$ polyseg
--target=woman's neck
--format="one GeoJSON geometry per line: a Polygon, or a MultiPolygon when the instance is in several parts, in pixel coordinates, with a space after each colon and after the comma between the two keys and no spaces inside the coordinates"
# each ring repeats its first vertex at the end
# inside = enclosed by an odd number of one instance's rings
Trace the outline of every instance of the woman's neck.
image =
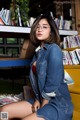
{"type": "Polygon", "coordinates": [[[41,42],[41,45],[39,46],[43,47],[44,46],[44,42],[41,42]]]}

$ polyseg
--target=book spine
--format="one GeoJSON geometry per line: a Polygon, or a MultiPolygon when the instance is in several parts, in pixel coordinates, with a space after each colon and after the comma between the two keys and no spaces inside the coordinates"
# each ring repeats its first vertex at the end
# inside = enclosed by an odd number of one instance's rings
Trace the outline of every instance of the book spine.
{"type": "Polygon", "coordinates": [[[75,53],[75,51],[71,51],[69,52],[70,54],[74,65],[75,64],[79,64],[79,62],[75,53]]]}
{"type": "Polygon", "coordinates": [[[75,52],[79,61],[80,64],[80,49],[76,49],[75,52]]]}

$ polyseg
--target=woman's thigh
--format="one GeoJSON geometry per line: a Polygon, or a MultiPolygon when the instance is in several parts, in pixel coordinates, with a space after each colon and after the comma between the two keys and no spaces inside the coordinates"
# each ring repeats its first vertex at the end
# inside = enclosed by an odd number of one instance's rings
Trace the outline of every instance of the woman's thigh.
{"type": "MultiPolygon", "coordinates": [[[[27,116],[23,119],[21,120],[58,120],[58,112],[56,108],[49,104],[44,105],[42,108],[39,109],[34,113],[27,116]]],[[[63,119],[62,118],[62,120],[63,120],[63,119]]]]}
{"type": "Polygon", "coordinates": [[[21,101],[13,103],[3,106],[4,107],[0,108],[0,112],[8,112],[9,119],[10,118],[22,118],[32,113],[32,105],[28,102],[24,101],[21,101]]]}

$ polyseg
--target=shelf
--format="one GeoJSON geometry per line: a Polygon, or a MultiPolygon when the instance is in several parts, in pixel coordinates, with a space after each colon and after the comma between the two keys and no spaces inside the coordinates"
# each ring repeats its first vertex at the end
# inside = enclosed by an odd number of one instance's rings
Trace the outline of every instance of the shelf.
{"type": "Polygon", "coordinates": [[[64,69],[80,69],[80,65],[64,65],[64,69]]]}
{"type": "Polygon", "coordinates": [[[12,26],[0,26],[0,37],[4,37],[5,38],[9,37],[10,39],[10,37],[17,38],[29,38],[30,28],[26,27],[22,27],[12,26]]]}
{"type": "Polygon", "coordinates": [[[59,30],[60,35],[78,35],[78,32],[73,30],[59,30]]]}
{"type": "MultiPolygon", "coordinates": [[[[0,26],[0,37],[18,37],[19,38],[20,37],[25,38],[29,38],[29,35],[31,28],[27,27],[23,27],[13,26],[0,26]],[[4,34],[5,34],[5,35],[4,36],[4,34]]],[[[67,30],[59,30],[60,35],[76,35],[79,33],[77,31],[67,30]]]]}
{"type": "Polygon", "coordinates": [[[70,48],[62,49],[63,51],[67,50],[68,51],[72,51],[76,49],[80,49],[80,47],[73,47],[75,48],[70,48]]]}
{"type": "Polygon", "coordinates": [[[29,34],[30,32],[30,28],[26,27],[22,27],[12,26],[0,26],[0,32],[4,32],[15,33],[20,33],[25,34],[25,33],[29,34]]]}
{"type": "Polygon", "coordinates": [[[26,59],[28,60],[24,59],[18,58],[0,58],[0,69],[8,67],[17,67],[21,66],[19,67],[24,66],[29,66],[31,61],[31,60],[26,59]]]}

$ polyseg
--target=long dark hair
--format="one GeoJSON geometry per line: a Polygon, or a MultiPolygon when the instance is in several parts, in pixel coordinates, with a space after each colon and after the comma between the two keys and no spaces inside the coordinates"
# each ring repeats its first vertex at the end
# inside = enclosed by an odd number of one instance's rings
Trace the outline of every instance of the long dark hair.
{"type": "Polygon", "coordinates": [[[31,42],[36,46],[37,46],[41,43],[37,40],[36,35],[36,31],[38,24],[41,19],[46,19],[49,24],[51,28],[51,32],[50,39],[48,39],[45,41],[43,41],[49,44],[55,43],[59,45],[60,43],[60,37],[58,29],[53,18],[49,15],[50,16],[46,15],[41,15],[37,17],[33,24],[31,28],[30,37],[31,42]]]}

